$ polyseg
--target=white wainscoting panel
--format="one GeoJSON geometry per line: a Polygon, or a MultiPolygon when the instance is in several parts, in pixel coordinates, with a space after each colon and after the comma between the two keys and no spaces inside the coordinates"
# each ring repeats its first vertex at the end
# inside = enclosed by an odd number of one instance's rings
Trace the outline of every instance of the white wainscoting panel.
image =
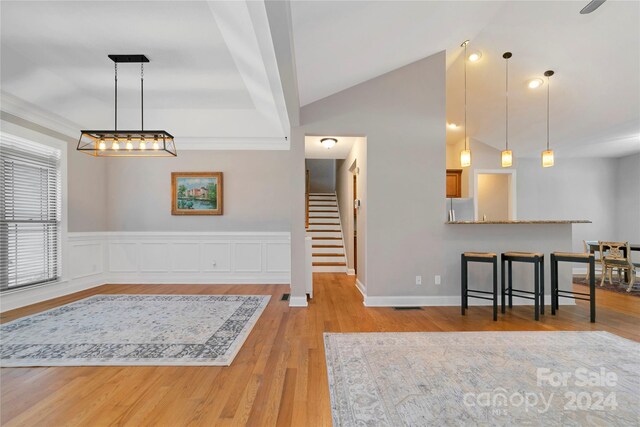
{"type": "Polygon", "coordinates": [[[290,284],[290,232],[126,232],[84,232],[80,233],[67,233],[66,242],[68,255],[63,261],[63,277],[55,283],[4,292],[0,301],[0,311],[9,310],[104,284],[115,283],[227,284],[290,284]]]}
{"type": "Polygon", "coordinates": [[[233,270],[237,272],[260,272],[262,269],[262,247],[260,242],[252,242],[248,243],[235,243],[232,245],[233,249],[233,270]]]}
{"type": "Polygon", "coordinates": [[[212,243],[202,243],[201,246],[200,267],[202,272],[231,272],[231,266],[230,262],[231,258],[231,243],[227,241],[212,243]]]}
{"type": "Polygon", "coordinates": [[[173,242],[170,246],[171,268],[173,272],[190,272],[192,273],[200,271],[200,260],[201,244],[195,245],[192,242],[185,241],[183,242],[173,242]]]}
{"type": "Polygon", "coordinates": [[[137,272],[139,268],[138,255],[140,250],[138,242],[124,241],[111,241],[111,239],[107,238],[109,267],[109,272],[137,272]]]}

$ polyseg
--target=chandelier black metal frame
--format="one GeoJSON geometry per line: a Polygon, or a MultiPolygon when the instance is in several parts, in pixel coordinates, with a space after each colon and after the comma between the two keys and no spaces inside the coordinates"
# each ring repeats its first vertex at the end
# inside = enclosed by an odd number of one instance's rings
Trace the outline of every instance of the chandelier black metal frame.
{"type": "Polygon", "coordinates": [[[110,59],[114,61],[115,102],[114,117],[114,130],[82,130],[78,143],[77,150],[93,156],[104,157],[162,157],[177,156],[174,138],[171,134],[164,130],[144,130],[144,63],[150,62],[145,55],[108,55],[110,59]],[[118,115],[117,111],[118,103],[118,63],[140,63],[141,69],[141,130],[118,130],[117,123],[118,115]]]}

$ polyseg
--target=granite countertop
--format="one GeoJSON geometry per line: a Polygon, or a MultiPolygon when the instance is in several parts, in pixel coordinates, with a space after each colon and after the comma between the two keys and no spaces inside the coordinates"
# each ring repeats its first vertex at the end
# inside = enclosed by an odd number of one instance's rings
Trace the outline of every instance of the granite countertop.
{"type": "Polygon", "coordinates": [[[568,224],[583,223],[581,224],[591,223],[591,220],[511,220],[493,221],[487,220],[489,221],[454,221],[446,222],[446,224],[568,224]]]}

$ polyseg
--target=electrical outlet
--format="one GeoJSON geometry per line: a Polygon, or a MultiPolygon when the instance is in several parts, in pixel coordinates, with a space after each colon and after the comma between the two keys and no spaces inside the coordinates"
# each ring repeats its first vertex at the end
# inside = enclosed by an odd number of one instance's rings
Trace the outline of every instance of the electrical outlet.
{"type": "Polygon", "coordinates": [[[435,285],[440,285],[441,283],[441,277],[440,275],[436,275],[434,281],[435,285]]]}
{"type": "Polygon", "coordinates": [[[416,285],[422,285],[422,276],[416,276],[416,285]]]}

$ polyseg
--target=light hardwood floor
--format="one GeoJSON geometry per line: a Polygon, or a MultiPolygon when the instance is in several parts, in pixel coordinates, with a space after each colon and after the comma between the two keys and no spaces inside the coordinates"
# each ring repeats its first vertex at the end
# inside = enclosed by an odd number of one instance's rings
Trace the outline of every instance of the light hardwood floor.
{"type": "Polygon", "coordinates": [[[472,307],[466,316],[461,316],[458,307],[430,307],[415,311],[397,311],[391,308],[364,308],[353,278],[342,274],[323,273],[314,275],[315,295],[308,308],[291,308],[279,298],[289,289],[284,285],[107,285],[2,314],[3,322],[97,294],[118,293],[216,294],[272,294],[272,299],[231,366],[227,367],[85,367],[1,368],[1,424],[8,426],[75,426],[130,425],[179,426],[188,425],[319,426],[332,424],[323,345],[323,332],[534,330],[605,330],[640,342],[640,298],[598,290],[597,324],[588,323],[588,306],[581,302],[575,307],[562,306],[558,315],[554,317],[547,312],[540,322],[533,321],[531,307],[516,307],[493,323],[489,307],[472,307]]]}

